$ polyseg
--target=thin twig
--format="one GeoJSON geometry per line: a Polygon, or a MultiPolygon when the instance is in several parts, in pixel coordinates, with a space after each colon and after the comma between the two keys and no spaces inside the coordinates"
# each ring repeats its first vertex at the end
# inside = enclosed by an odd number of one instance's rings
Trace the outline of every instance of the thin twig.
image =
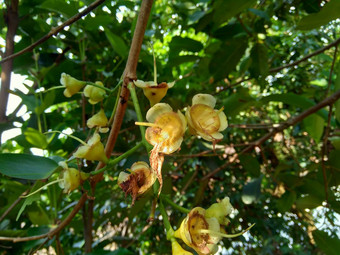
{"type": "Polygon", "coordinates": [[[18,242],[22,242],[36,240],[47,238],[51,239],[54,235],[58,234],[61,230],[67,226],[82,207],[87,199],[88,199],[87,193],[84,193],[76,205],[68,216],[55,228],[51,230],[47,233],[40,235],[25,237],[4,237],[0,236],[0,241],[10,241],[15,243],[18,242]]]}
{"type": "Polygon", "coordinates": [[[2,214],[0,218],[0,222],[4,219],[13,208],[22,200],[22,196],[23,196],[27,195],[29,191],[27,190],[21,194],[18,198],[19,199],[16,199],[6,211],[2,214]]]}
{"type": "Polygon", "coordinates": [[[231,159],[221,166],[217,168],[202,178],[202,181],[206,180],[220,171],[224,169],[232,163],[237,159],[239,155],[246,153],[250,151],[257,146],[261,145],[263,143],[276,134],[276,133],[281,132],[289,127],[294,125],[301,121],[308,116],[316,112],[326,106],[334,104],[340,97],[340,90],[339,90],[333,94],[329,97],[320,102],[312,107],[306,110],[300,114],[290,119],[276,128],[275,128],[270,132],[263,136],[247,147],[239,153],[234,154],[234,155],[231,159]]]}
{"type": "Polygon", "coordinates": [[[75,15],[60,25],[56,27],[51,29],[48,33],[37,41],[20,51],[7,57],[3,58],[0,62],[0,64],[23,54],[31,51],[36,47],[46,41],[51,37],[54,35],[58,34],[64,27],[69,26],[90,12],[105,1],[106,0],[97,0],[88,6],[87,8],[80,12],[75,15]]]}

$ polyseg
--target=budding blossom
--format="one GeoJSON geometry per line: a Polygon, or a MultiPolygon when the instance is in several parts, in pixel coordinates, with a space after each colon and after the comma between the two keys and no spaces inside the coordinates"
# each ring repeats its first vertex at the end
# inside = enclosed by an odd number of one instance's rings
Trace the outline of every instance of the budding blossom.
{"type": "Polygon", "coordinates": [[[59,185],[63,190],[64,193],[69,193],[74,190],[86,180],[89,176],[89,174],[85,173],[74,168],[68,168],[67,164],[65,162],[61,162],[58,164],[64,168],[59,177],[60,180],[59,185]]]}
{"type": "Polygon", "coordinates": [[[223,107],[219,110],[214,110],[216,103],[216,99],[212,95],[206,94],[198,94],[193,97],[192,102],[192,106],[187,108],[186,116],[188,123],[190,133],[194,135],[200,136],[207,141],[211,141],[215,142],[219,140],[223,139],[223,135],[219,133],[227,128],[228,124],[226,116],[223,111],[223,107]]]}
{"type": "Polygon", "coordinates": [[[109,128],[107,127],[108,123],[108,120],[103,109],[102,108],[99,112],[94,115],[89,119],[87,121],[87,126],[90,128],[98,127],[99,128],[99,132],[104,133],[108,132],[109,128]]]}
{"type": "Polygon", "coordinates": [[[60,83],[64,86],[66,87],[64,91],[64,95],[67,97],[70,97],[78,92],[85,86],[86,82],[84,81],[80,81],[65,73],[62,73],[61,76],[60,83]]]}
{"type": "Polygon", "coordinates": [[[136,80],[138,81],[134,81],[135,86],[142,88],[145,96],[149,99],[150,105],[153,106],[158,103],[162,100],[166,94],[168,89],[173,87],[174,86],[174,82],[170,82],[170,83],[163,82],[159,84],[156,83],[158,82],[150,81],[145,82],[141,80],[136,80]]]}
{"type": "Polygon", "coordinates": [[[138,196],[141,195],[147,191],[154,183],[156,179],[156,173],[151,169],[147,163],[140,161],[134,163],[131,167],[130,171],[131,173],[129,174],[125,172],[120,172],[118,179],[118,184],[126,194],[131,194],[133,200],[132,205],[138,196]]]}
{"type": "MultiPolygon", "coordinates": [[[[87,85],[84,90],[84,95],[89,98],[89,103],[92,104],[97,104],[97,103],[102,101],[105,98],[106,92],[105,90],[91,85],[87,85]]],[[[103,87],[104,87],[103,83],[99,81],[98,81],[94,83],[96,84],[103,87]]]]}
{"type": "Polygon", "coordinates": [[[222,227],[229,223],[229,220],[225,217],[232,212],[232,207],[228,197],[225,197],[220,203],[216,203],[212,205],[206,210],[200,207],[193,208],[182,222],[180,228],[174,232],[174,236],[183,240],[184,243],[195,250],[199,255],[208,255],[217,253],[218,248],[217,243],[224,237],[230,238],[239,236],[250,229],[253,225],[241,233],[229,235],[225,233],[224,229],[222,227]]]}
{"type": "Polygon", "coordinates": [[[95,160],[105,162],[109,161],[108,160],[106,156],[104,151],[104,147],[100,140],[100,136],[98,133],[94,133],[94,135],[88,140],[87,144],[85,144],[79,147],[77,151],[73,154],[75,156],[73,157],[82,158],[88,160],[95,160]]]}

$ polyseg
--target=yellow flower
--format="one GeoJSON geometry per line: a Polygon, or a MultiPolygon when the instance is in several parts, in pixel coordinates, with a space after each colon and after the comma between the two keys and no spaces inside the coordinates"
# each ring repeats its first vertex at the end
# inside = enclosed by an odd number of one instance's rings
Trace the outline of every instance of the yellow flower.
{"type": "Polygon", "coordinates": [[[59,182],[59,186],[62,188],[64,193],[68,193],[74,190],[75,189],[86,180],[89,176],[89,175],[74,168],[68,168],[68,167],[65,162],[60,162],[64,164],[60,164],[64,169],[64,170],[60,175],[59,179],[63,181],[59,182]]]}
{"type": "Polygon", "coordinates": [[[230,235],[226,234],[222,227],[230,221],[225,218],[232,211],[232,207],[229,201],[229,198],[225,198],[219,203],[214,204],[206,210],[200,207],[193,208],[182,222],[180,228],[174,232],[174,236],[183,240],[184,243],[195,250],[199,255],[210,254],[215,254],[218,249],[217,243],[224,237],[230,238],[238,236],[249,230],[253,225],[240,233],[230,235]]]}
{"type": "Polygon", "coordinates": [[[76,79],[65,73],[62,73],[61,76],[60,83],[67,88],[64,90],[64,94],[66,97],[70,97],[78,92],[85,86],[86,82],[84,81],[80,81],[76,79]]]}
{"type": "Polygon", "coordinates": [[[75,157],[90,160],[96,160],[100,161],[107,162],[108,160],[105,154],[103,145],[100,141],[100,135],[96,132],[88,141],[86,145],[80,146],[76,152],[74,154],[75,157]]]}
{"type": "MultiPolygon", "coordinates": [[[[106,94],[106,92],[105,90],[91,85],[87,85],[84,90],[84,95],[89,98],[89,103],[91,104],[95,104],[102,101],[104,98],[106,94]]],[[[100,86],[104,87],[103,83],[99,81],[98,81],[94,83],[100,86]]]]}
{"type": "Polygon", "coordinates": [[[99,132],[104,133],[106,133],[108,130],[107,126],[108,124],[108,120],[103,109],[101,109],[98,113],[92,116],[91,118],[87,120],[87,126],[90,128],[99,127],[99,132]]]}
{"type": "Polygon", "coordinates": [[[125,172],[120,172],[118,179],[118,184],[126,194],[130,193],[133,199],[133,204],[136,198],[136,197],[146,192],[154,183],[156,179],[156,176],[154,172],[147,163],[140,161],[134,163],[131,167],[130,171],[131,173],[129,174],[125,172]]]}
{"type": "Polygon", "coordinates": [[[161,152],[165,154],[170,154],[179,149],[181,144],[183,140],[183,136],[186,128],[186,121],[184,116],[179,110],[177,113],[173,112],[173,111],[170,105],[163,103],[158,103],[148,110],[146,118],[150,123],[142,123],[136,122],[137,125],[145,125],[149,126],[146,131],[145,136],[146,140],[151,144],[158,147],[157,152],[161,152]]]}
{"type": "Polygon", "coordinates": [[[187,108],[186,115],[190,132],[194,135],[197,135],[208,141],[215,141],[223,139],[223,135],[219,132],[227,128],[228,124],[226,116],[223,111],[223,107],[219,110],[214,110],[216,99],[212,95],[206,94],[198,94],[193,97],[192,102],[192,106],[187,108]]]}
{"type": "Polygon", "coordinates": [[[174,82],[169,83],[163,82],[159,84],[155,83],[157,82],[151,81],[146,82],[139,80],[133,82],[138,87],[142,88],[145,96],[149,99],[151,107],[152,106],[153,106],[161,101],[161,100],[166,94],[168,89],[173,87],[174,86],[174,82]]]}
{"type": "Polygon", "coordinates": [[[185,250],[184,250],[176,240],[172,240],[172,255],[193,255],[192,253],[185,250]]]}

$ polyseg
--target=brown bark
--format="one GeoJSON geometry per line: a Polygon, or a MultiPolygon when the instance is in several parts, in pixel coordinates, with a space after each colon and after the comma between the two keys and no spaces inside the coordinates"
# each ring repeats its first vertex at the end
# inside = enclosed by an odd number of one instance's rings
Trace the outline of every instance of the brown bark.
{"type": "MultiPolygon", "coordinates": [[[[4,14],[4,18],[7,25],[6,44],[5,52],[4,53],[4,58],[14,53],[14,39],[18,25],[19,21],[18,14],[18,0],[13,0],[8,3],[7,9],[4,14]]],[[[6,122],[6,113],[8,101],[9,93],[11,78],[11,74],[13,66],[13,59],[1,64],[2,71],[1,72],[1,79],[0,102],[0,123],[6,122]]],[[[0,132],[0,144],[1,142],[1,130],[0,132]]]]}

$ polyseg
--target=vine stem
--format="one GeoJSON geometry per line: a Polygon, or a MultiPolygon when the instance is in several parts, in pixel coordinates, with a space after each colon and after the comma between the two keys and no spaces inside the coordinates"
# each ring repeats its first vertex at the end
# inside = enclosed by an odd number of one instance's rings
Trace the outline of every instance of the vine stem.
{"type": "Polygon", "coordinates": [[[160,196],[161,200],[166,202],[166,203],[170,205],[174,208],[177,209],[182,212],[187,214],[191,211],[190,210],[181,206],[180,206],[174,202],[166,196],[162,194],[160,196]]]}
{"type": "Polygon", "coordinates": [[[166,212],[163,204],[162,201],[159,201],[159,209],[161,213],[163,220],[164,225],[167,233],[167,239],[170,240],[172,239],[174,235],[174,231],[172,227],[168,218],[168,216],[166,212]]]}

